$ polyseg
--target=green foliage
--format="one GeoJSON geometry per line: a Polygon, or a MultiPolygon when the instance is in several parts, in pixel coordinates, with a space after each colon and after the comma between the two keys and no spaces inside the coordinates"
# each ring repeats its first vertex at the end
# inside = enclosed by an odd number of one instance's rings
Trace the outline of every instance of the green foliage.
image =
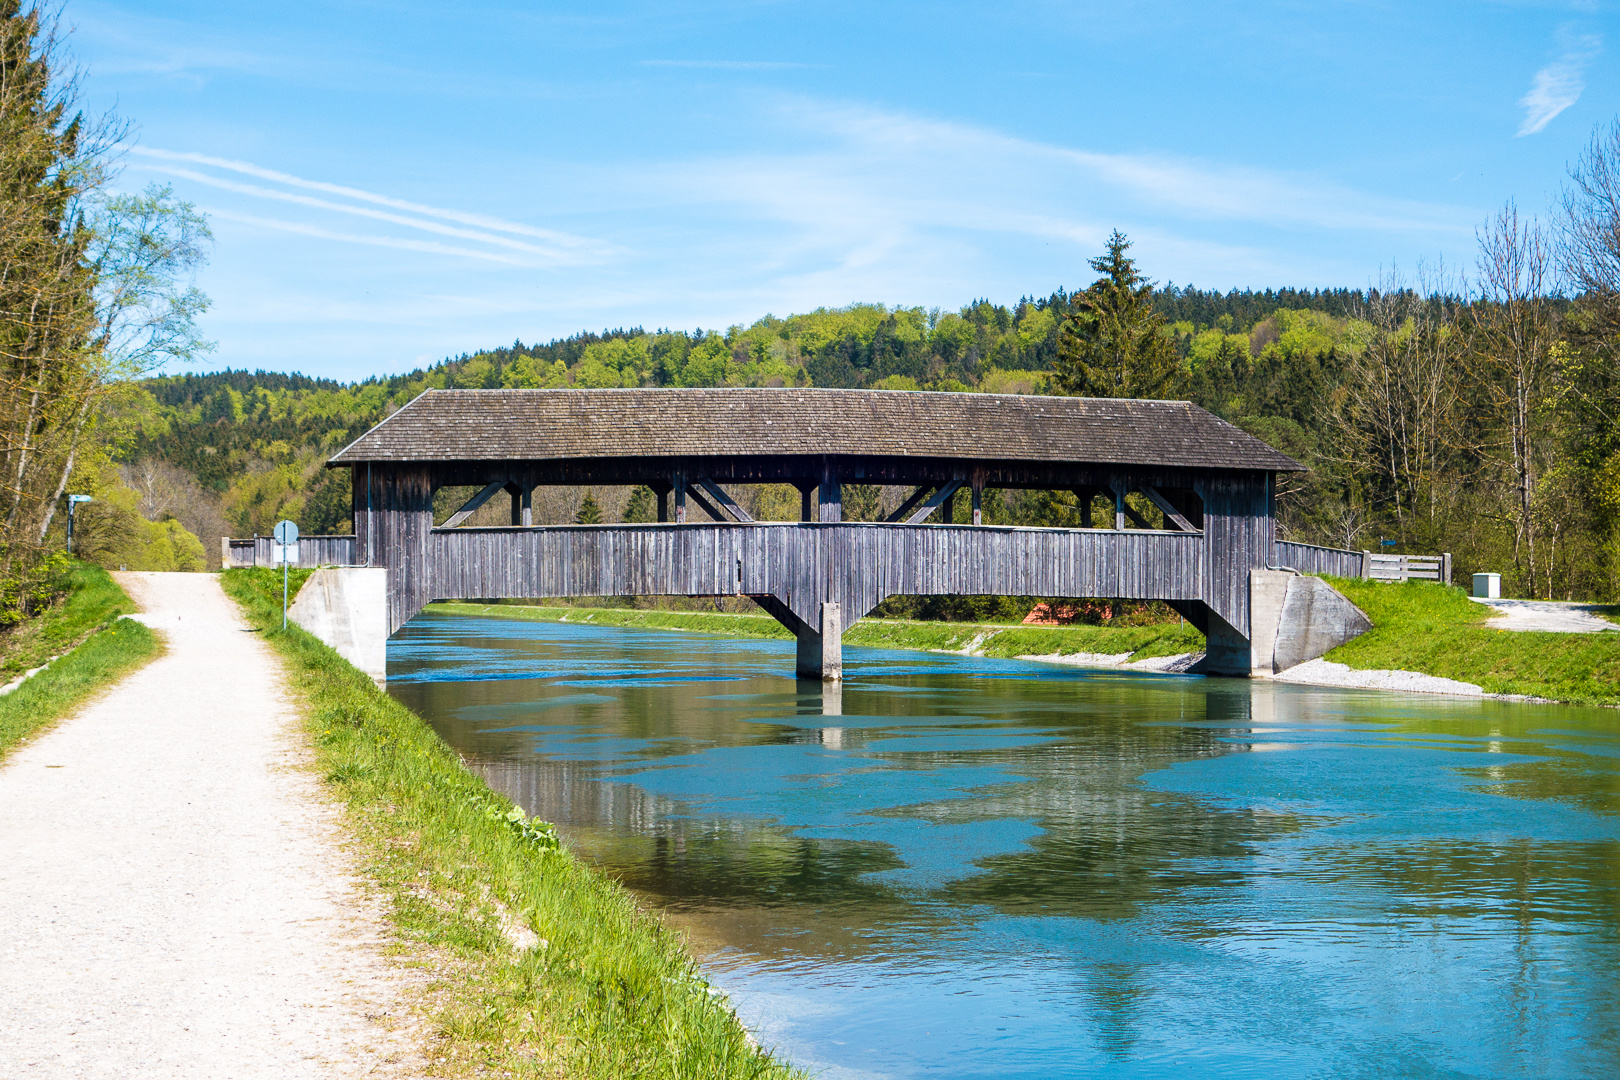
{"type": "Polygon", "coordinates": [[[1165,320],[1152,306],[1153,286],[1125,254],[1131,243],[1116,230],[1110,237],[1105,255],[1090,260],[1091,267],[1103,276],[1072,300],[1070,317],[1060,332],[1058,358],[1052,384],[1058,392],[1090,397],[1121,398],[1161,398],[1169,395],[1179,374],[1180,359],[1167,332],[1165,320]]]}
{"type": "Polygon", "coordinates": [[[296,626],[280,631],[279,577],[268,570],[230,570],[223,583],[291,669],[293,687],[307,699],[317,758],[363,847],[366,871],[390,899],[397,937],[412,962],[432,973],[432,986],[421,1003],[434,1025],[432,1074],[439,1076],[493,1075],[598,1078],[786,1078],[800,1076],[753,1045],[725,1003],[701,975],[678,937],[638,908],[626,890],[556,846],[550,828],[527,817],[466,770],[429,727],[325,646],[296,626]]]}
{"type": "Polygon", "coordinates": [[[582,500],[580,508],[576,515],[575,523],[582,525],[597,525],[602,523],[601,509],[592,492],[587,491],[582,500]]]}

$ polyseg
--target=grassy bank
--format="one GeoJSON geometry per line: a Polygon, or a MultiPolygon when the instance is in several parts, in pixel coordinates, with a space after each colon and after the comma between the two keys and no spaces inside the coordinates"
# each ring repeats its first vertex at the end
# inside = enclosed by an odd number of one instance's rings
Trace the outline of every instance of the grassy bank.
{"type": "Polygon", "coordinates": [[[368,678],[298,627],[280,631],[280,576],[269,570],[231,570],[224,574],[225,587],[288,664],[294,689],[308,701],[308,723],[321,767],[363,846],[367,872],[389,893],[394,924],[409,956],[433,974],[434,982],[425,1004],[436,1030],[434,1075],[509,1075],[625,1080],[632,1078],[799,1077],[753,1046],[722,1000],[714,995],[675,936],[638,908],[622,888],[559,848],[548,825],[530,820],[468,772],[422,720],[376,688],[368,678]]]}
{"type": "MultiPolygon", "coordinates": [[[[852,646],[925,651],[932,650],[960,651],[971,646],[974,654],[995,657],[1086,653],[1131,654],[1131,660],[1202,651],[1205,639],[1190,625],[1172,622],[1135,626],[1095,626],[1035,627],[1011,625],[862,619],[845,633],[844,644],[852,646]]],[[[429,609],[450,614],[478,615],[549,622],[561,621],[623,627],[701,632],[735,637],[790,638],[790,633],[770,616],[698,612],[597,608],[439,603],[429,609]]]]}
{"type": "Polygon", "coordinates": [[[99,567],[77,563],[64,578],[60,598],[35,618],[0,637],[0,681],[7,681],[58,656],[62,657],[0,700],[0,758],[20,742],[59,720],[92,696],[162,651],[158,639],[145,625],[118,617],[135,610],[135,605],[111,577],[99,567]]]}
{"type": "Polygon", "coordinates": [[[1474,683],[1489,693],[1525,695],[1578,703],[1620,705],[1620,633],[1578,634],[1502,631],[1484,626],[1491,610],[1470,600],[1463,589],[1428,582],[1384,583],[1329,577],[1330,582],[1367,613],[1375,629],[1328,653],[1326,659],[1358,669],[1414,671],[1474,683]]]}

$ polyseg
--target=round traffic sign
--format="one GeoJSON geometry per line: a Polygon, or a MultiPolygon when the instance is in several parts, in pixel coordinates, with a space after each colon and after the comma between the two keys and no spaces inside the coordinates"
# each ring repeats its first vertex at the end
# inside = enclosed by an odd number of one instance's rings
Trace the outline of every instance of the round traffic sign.
{"type": "Polygon", "coordinates": [[[284,545],[289,545],[297,542],[299,537],[298,527],[293,521],[284,519],[276,524],[273,531],[273,536],[277,543],[284,545]]]}

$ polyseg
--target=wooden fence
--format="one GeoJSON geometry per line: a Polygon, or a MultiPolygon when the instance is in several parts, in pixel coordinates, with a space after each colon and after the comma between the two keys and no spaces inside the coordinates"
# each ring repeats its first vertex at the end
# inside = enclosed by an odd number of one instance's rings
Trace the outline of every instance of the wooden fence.
{"type": "MultiPolygon", "coordinates": [[[[356,544],[354,535],[302,535],[297,545],[297,559],[292,565],[303,567],[356,565],[356,544]]],[[[256,536],[251,538],[228,538],[221,543],[224,568],[237,568],[280,565],[273,561],[275,542],[271,537],[256,536]]]]}
{"type": "Polygon", "coordinates": [[[1449,585],[1451,581],[1452,558],[1450,553],[1431,555],[1387,555],[1364,551],[1331,548],[1277,540],[1275,544],[1275,564],[1295,569],[1305,574],[1337,576],[1385,581],[1404,581],[1412,579],[1435,580],[1449,585]]]}

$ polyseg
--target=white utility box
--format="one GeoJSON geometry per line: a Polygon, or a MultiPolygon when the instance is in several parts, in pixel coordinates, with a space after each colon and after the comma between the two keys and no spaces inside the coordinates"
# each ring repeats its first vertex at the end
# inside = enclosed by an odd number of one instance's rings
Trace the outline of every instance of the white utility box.
{"type": "Polygon", "coordinates": [[[1500,589],[1501,575],[1497,573],[1477,573],[1472,576],[1472,596],[1478,598],[1500,598],[1500,589]]]}

